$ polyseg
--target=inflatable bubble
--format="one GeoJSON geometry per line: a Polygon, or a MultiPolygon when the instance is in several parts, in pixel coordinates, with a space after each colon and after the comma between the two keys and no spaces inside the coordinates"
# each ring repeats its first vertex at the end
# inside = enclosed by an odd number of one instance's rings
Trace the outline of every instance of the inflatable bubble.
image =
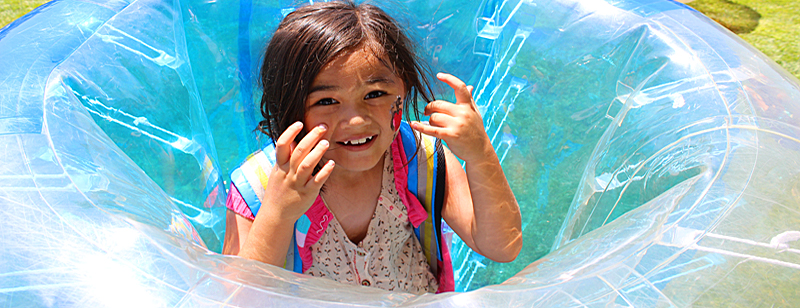
{"type": "Polygon", "coordinates": [[[299,5],[290,1],[64,0],[49,3],[0,30],[0,213],[0,301],[5,306],[119,306],[152,307],[334,305],[451,306],[800,306],[800,90],[797,79],[729,32],[686,6],[659,0],[562,0],[402,1],[382,7],[405,24],[434,69],[456,74],[472,85],[488,131],[523,211],[524,249],[515,262],[497,265],[474,253],[455,237],[452,246],[458,293],[419,296],[351,286],[299,275],[249,260],[219,254],[224,231],[224,203],[229,171],[264,142],[252,131],[259,118],[254,77],[263,46],[282,17],[299,5]]]}

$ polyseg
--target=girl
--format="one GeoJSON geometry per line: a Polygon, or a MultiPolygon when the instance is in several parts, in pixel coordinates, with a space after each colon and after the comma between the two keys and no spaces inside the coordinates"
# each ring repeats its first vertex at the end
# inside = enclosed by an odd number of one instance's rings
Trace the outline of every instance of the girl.
{"type": "Polygon", "coordinates": [[[506,180],[471,96],[472,89],[454,76],[441,73],[436,77],[455,90],[456,103],[433,100],[431,88],[406,36],[393,19],[377,7],[349,2],[327,2],[302,7],[286,16],[274,34],[266,50],[260,78],[264,89],[260,107],[265,118],[258,128],[275,141],[274,146],[258,152],[233,173],[228,201],[227,230],[223,252],[350,284],[357,284],[419,294],[453,289],[452,272],[446,242],[441,235],[441,218],[476,252],[497,262],[509,262],[515,259],[522,246],[519,208],[506,180]],[[414,112],[419,98],[428,102],[423,113],[429,117],[429,124],[400,122],[403,109],[414,112]],[[466,163],[466,171],[462,169],[456,155],[466,163]],[[439,139],[444,140],[450,150],[442,148],[439,139]]]}

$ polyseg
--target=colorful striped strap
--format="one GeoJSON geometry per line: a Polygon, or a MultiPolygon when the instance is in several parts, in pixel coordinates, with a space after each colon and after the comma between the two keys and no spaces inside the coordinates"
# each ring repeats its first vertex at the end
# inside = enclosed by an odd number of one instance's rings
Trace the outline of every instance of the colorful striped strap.
{"type": "Polygon", "coordinates": [[[402,143],[395,142],[402,148],[400,157],[395,156],[396,173],[407,174],[407,187],[398,187],[398,191],[407,191],[414,196],[413,200],[404,200],[409,207],[409,215],[415,228],[415,233],[419,239],[430,266],[435,273],[439,271],[439,261],[443,260],[442,252],[441,225],[441,213],[444,200],[444,187],[446,180],[446,171],[443,147],[440,140],[430,136],[420,134],[407,125],[400,125],[399,137],[402,143]],[[398,170],[397,163],[404,165],[406,170],[398,170]],[[416,223],[413,217],[420,217],[425,219],[416,223]],[[413,203],[421,203],[421,207],[412,206],[413,203]]]}
{"type": "Polygon", "coordinates": [[[253,214],[255,216],[261,206],[261,198],[264,194],[264,190],[268,182],[268,177],[275,162],[275,147],[271,144],[261,150],[254,153],[249,156],[242,165],[232,171],[231,175],[231,179],[253,214]]]}

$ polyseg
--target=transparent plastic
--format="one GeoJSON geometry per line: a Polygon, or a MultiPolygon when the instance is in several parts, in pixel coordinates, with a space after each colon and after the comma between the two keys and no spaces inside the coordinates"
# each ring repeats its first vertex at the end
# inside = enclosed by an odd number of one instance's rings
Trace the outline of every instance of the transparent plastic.
{"type": "Polygon", "coordinates": [[[252,131],[260,118],[256,80],[260,54],[279,20],[299,4],[292,1],[194,1],[62,0],[49,3],[0,30],[0,245],[0,302],[4,306],[124,306],[143,307],[365,305],[462,307],[467,306],[691,306],[800,307],[800,118],[799,81],[731,33],[685,5],[663,0],[563,0],[401,1],[391,4],[377,3],[407,26],[422,54],[435,70],[453,73],[475,86],[474,95],[523,214],[524,249],[516,261],[506,264],[492,263],[468,249],[457,237],[451,243],[459,292],[420,296],[345,285],[293,273],[241,258],[218,254],[223,237],[227,173],[266,140],[252,131]]]}

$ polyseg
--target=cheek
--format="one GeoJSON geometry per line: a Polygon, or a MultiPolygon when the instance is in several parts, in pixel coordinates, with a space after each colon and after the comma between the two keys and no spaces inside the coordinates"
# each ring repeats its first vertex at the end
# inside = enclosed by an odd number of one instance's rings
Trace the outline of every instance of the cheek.
{"type": "Polygon", "coordinates": [[[330,123],[326,119],[326,118],[314,113],[306,113],[306,114],[303,121],[304,127],[306,130],[310,130],[314,128],[319,125],[324,124],[329,127],[330,127],[330,123]]]}
{"type": "Polygon", "coordinates": [[[370,110],[370,117],[381,126],[390,128],[393,130],[397,127],[399,127],[399,122],[396,121],[402,118],[402,109],[392,103],[393,104],[384,104],[381,106],[376,106],[370,110]]]}
{"type": "Polygon", "coordinates": [[[305,118],[303,122],[304,124],[304,135],[309,131],[320,125],[324,124],[327,128],[327,131],[323,134],[322,139],[331,141],[331,137],[333,133],[334,127],[332,127],[332,120],[328,117],[324,117],[317,115],[309,114],[307,113],[305,118]]]}

